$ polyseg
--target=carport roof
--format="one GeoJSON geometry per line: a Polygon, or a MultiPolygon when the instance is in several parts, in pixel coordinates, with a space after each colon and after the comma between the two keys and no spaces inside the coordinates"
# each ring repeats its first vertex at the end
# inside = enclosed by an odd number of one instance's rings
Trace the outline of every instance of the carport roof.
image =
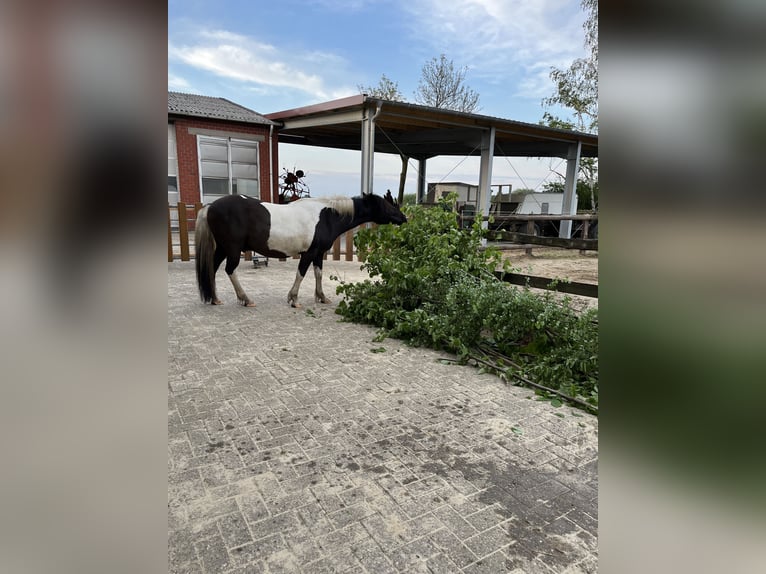
{"type": "Polygon", "coordinates": [[[426,159],[437,156],[481,156],[481,135],[491,127],[495,128],[494,156],[551,157],[566,158],[571,144],[581,141],[581,157],[598,157],[598,135],[560,129],[484,115],[454,111],[376,98],[365,95],[358,95],[314,105],[266,114],[267,118],[282,124],[278,137],[280,142],[329,148],[355,150],[361,150],[361,122],[366,117],[374,116],[375,134],[375,152],[402,154],[415,159],[426,159]]]}

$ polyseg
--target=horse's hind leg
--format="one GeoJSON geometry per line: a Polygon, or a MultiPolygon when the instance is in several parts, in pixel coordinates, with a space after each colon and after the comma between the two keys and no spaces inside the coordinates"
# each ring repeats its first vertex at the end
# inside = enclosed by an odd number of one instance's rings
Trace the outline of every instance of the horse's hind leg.
{"type": "Polygon", "coordinates": [[[240,260],[240,253],[238,250],[235,255],[234,253],[227,254],[226,272],[232,284],[237,296],[237,299],[245,306],[250,307],[254,307],[255,303],[247,296],[239,281],[236,270],[240,260]]]}
{"type": "Polygon", "coordinates": [[[224,251],[219,247],[214,251],[213,271],[212,292],[213,296],[211,302],[212,305],[221,305],[222,301],[217,297],[215,281],[215,277],[220,266],[224,259],[226,259],[226,255],[224,251]]]}
{"type": "Polygon", "coordinates": [[[316,285],[315,290],[315,302],[327,304],[332,302],[323,294],[322,281],[322,273],[323,255],[318,255],[313,262],[316,285]]]}

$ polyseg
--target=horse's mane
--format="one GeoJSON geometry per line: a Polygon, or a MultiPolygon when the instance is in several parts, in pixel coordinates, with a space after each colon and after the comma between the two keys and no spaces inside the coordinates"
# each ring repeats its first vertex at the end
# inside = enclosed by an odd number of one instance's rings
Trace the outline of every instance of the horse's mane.
{"type": "Polygon", "coordinates": [[[334,196],[328,197],[309,198],[322,203],[331,208],[340,214],[352,216],[354,215],[354,204],[353,199],[342,196],[334,196]]]}

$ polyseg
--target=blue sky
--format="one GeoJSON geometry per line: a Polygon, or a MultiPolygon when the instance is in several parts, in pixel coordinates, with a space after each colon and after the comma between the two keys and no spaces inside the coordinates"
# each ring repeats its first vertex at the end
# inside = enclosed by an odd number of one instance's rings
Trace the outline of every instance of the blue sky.
{"type": "MultiPolygon", "coordinates": [[[[397,83],[403,96],[412,103],[424,63],[443,53],[458,67],[468,66],[466,84],[481,95],[478,113],[534,123],[542,119],[541,99],[551,94],[554,87],[548,76],[551,66],[566,67],[573,59],[584,56],[582,24],[585,18],[578,0],[267,0],[244,1],[170,0],[168,4],[168,89],[223,97],[264,114],[357,94],[359,85],[377,85],[382,73],[397,83]]],[[[356,195],[359,191],[360,152],[320,150],[311,147],[279,144],[280,167],[304,169],[313,195],[356,195]]],[[[564,166],[556,159],[494,158],[493,183],[512,183],[514,188],[539,187],[542,181],[557,178],[551,171],[563,172],[564,166]]],[[[427,181],[478,181],[478,159],[449,157],[428,160],[427,181]]],[[[375,154],[375,193],[398,189],[400,163],[398,156],[375,154]]],[[[410,163],[406,192],[415,192],[417,163],[410,163]]]]}

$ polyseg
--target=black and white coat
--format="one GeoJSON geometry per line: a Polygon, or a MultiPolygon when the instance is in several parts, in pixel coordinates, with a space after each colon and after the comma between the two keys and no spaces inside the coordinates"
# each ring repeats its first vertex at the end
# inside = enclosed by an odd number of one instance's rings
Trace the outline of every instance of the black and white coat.
{"type": "Polygon", "coordinates": [[[267,257],[282,258],[299,255],[300,259],[294,283],[288,294],[288,304],[299,308],[297,301],[298,291],[309,266],[313,262],[316,281],[315,301],[325,303],[329,302],[322,291],[322,263],[324,253],[330,249],[336,238],[347,231],[367,222],[401,224],[407,221],[397,206],[379,196],[371,194],[359,197],[306,198],[287,204],[268,203],[245,195],[226,196],[203,208],[198,215],[195,235],[197,280],[202,301],[220,305],[215,288],[215,275],[222,262],[226,260],[226,269],[239,301],[246,306],[254,306],[253,301],[245,293],[235,272],[242,251],[254,251],[267,257]]]}

